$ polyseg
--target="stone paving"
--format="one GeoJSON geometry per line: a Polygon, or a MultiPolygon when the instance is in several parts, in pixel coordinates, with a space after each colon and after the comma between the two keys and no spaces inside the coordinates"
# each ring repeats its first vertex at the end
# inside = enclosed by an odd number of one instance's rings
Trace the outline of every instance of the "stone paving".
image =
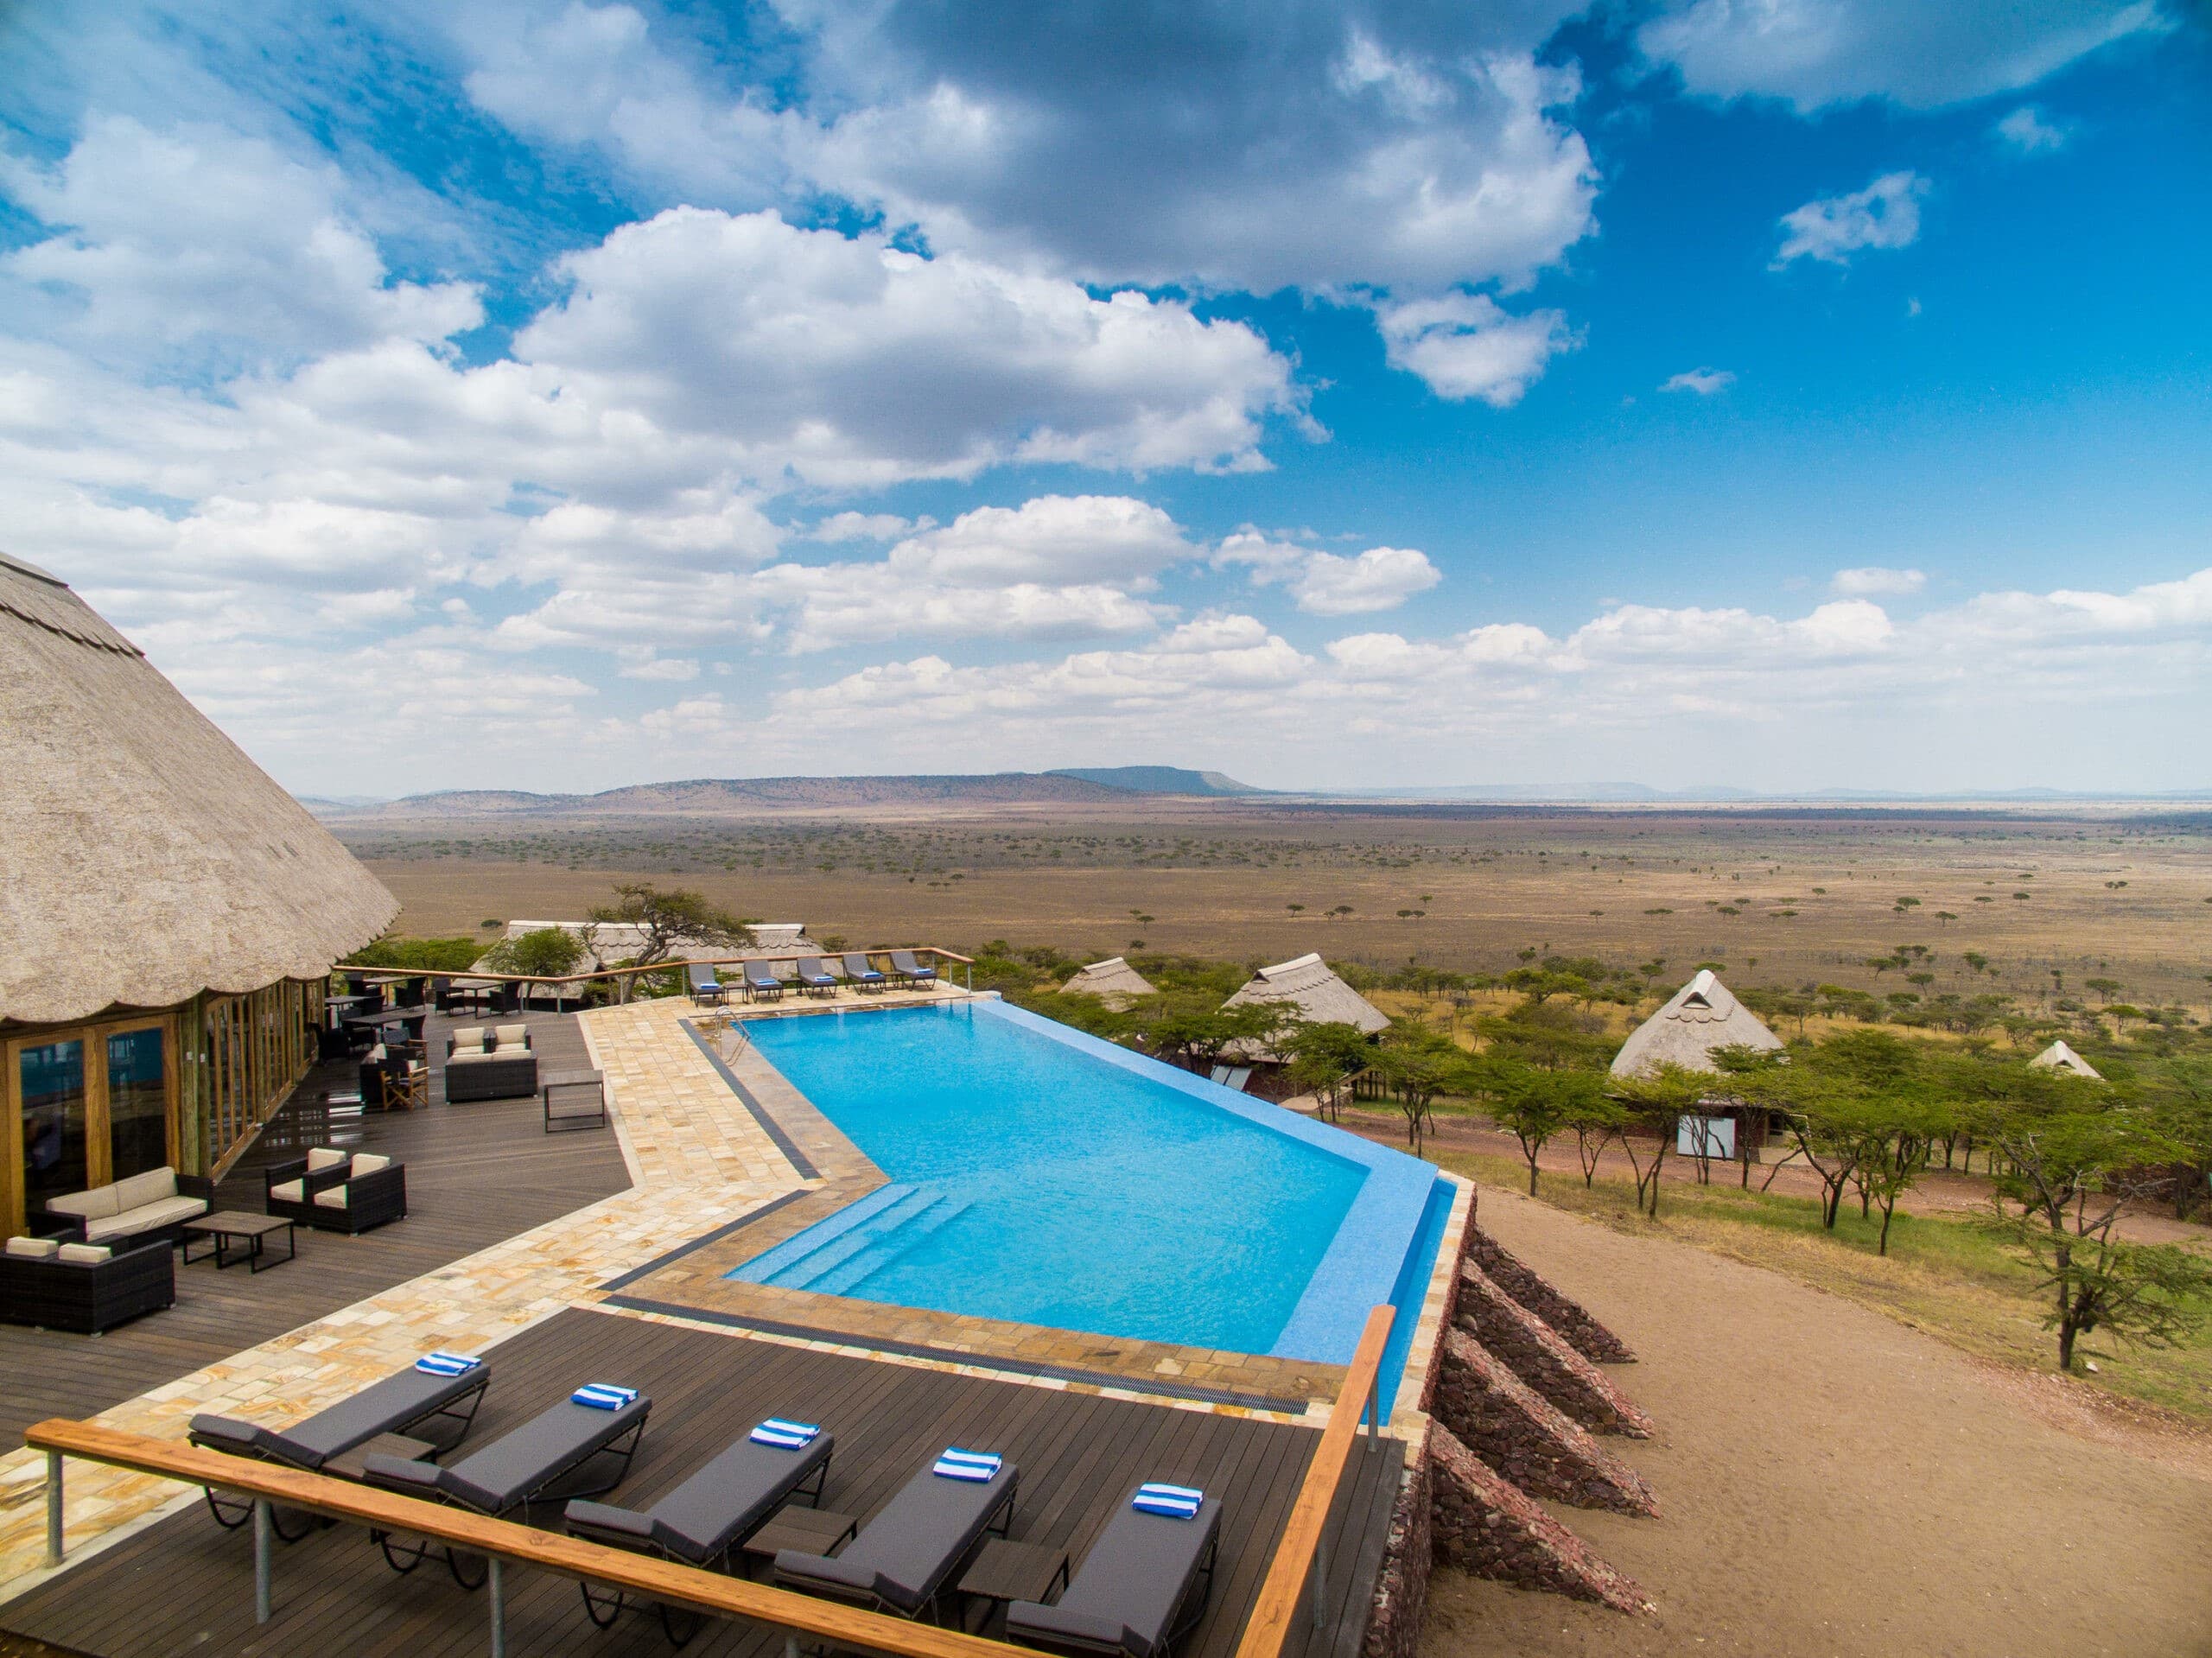
{"type": "MultiPolygon", "coordinates": [[[[433,1348],[480,1350],[570,1305],[617,1311],[605,1286],[783,1197],[842,1188],[846,1200],[884,1178],[753,1053],[739,1052],[731,1067],[820,1173],[803,1174],[729,1087],[708,1050],[681,1021],[698,1018],[687,1001],[672,998],[593,1011],[581,1020],[636,1184],[632,1188],[156,1388],[94,1418],[102,1424],[154,1437],[181,1439],[193,1413],[210,1410],[282,1426],[336,1401],[433,1348]]],[[[1142,1385],[1182,1376],[1186,1383],[1313,1401],[1308,1413],[1323,1414],[1341,1369],[1133,1343],[1111,1345],[1155,1349],[1123,1363],[1101,1363],[1100,1338],[786,1292],[760,1291],[873,1314],[824,1330],[817,1315],[758,1338],[950,1370],[1130,1397],[1160,1398],[1142,1385]],[[1084,1374],[1025,1376],[988,1363],[994,1353],[1084,1374]],[[885,1354],[871,1340],[908,1342],[932,1351],[885,1354]],[[1309,1372],[1294,1389],[1283,1383],[1291,1371],[1309,1372]]],[[[198,1494],[165,1480],[73,1462],[67,1471],[65,1523],[73,1560],[86,1545],[117,1536],[198,1494]]],[[[0,1601],[43,1577],[45,1456],[28,1448],[0,1459],[0,1601]]],[[[1425,1303],[1414,1357],[1426,1361],[1458,1248],[1447,1243],[1425,1303]]],[[[867,997],[868,1007],[962,994],[942,989],[867,997]]],[[[1237,1406],[1166,1398],[1183,1407],[1273,1414],[1237,1406]]],[[[693,1264],[692,1300],[714,1299],[698,1282],[705,1261],[693,1264]]],[[[1419,1420],[1407,1400],[1394,1414],[1394,1428],[1419,1420]]],[[[706,1306],[704,1328],[722,1328],[706,1306]]],[[[659,1310],[686,1324],[681,1307],[659,1310]]]]}

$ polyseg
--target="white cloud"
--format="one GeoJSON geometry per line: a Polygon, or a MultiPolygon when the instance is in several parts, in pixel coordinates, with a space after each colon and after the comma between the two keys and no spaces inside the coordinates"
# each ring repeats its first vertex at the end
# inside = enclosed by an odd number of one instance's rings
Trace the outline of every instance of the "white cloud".
{"type": "Polygon", "coordinates": [[[1882,175],[1861,190],[1840,196],[1811,201],[1782,216],[1780,222],[1786,233],[1770,268],[1778,270],[1801,257],[1837,264],[1847,264],[1852,254],[1866,249],[1901,249],[1916,241],[1920,229],[1919,200],[1930,189],[1929,181],[1914,172],[1904,171],[1882,175]]]}
{"type": "Polygon", "coordinates": [[[929,259],[894,248],[884,236],[796,229],[775,215],[674,208],[561,262],[575,291],[517,335],[515,357],[556,377],[565,391],[677,435],[712,435],[752,477],[853,486],[919,477],[970,477],[994,463],[1029,460],[1132,469],[1257,467],[1262,416],[1296,407],[1288,363],[1243,323],[1198,321],[1186,306],[1128,290],[1098,301],[1072,282],[1018,274],[956,255],[929,259]]]}
{"type": "Polygon", "coordinates": [[[1543,372],[1552,356],[1580,344],[1560,311],[1545,309],[1515,317],[1486,295],[1454,293],[1436,298],[1381,303],[1376,313],[1389,365],[1416,374],[1439,396],[1454,401],[1477,397],[1500,410],[1515,405],[1543,372]]]}
{"type": "Polygon", "coordinates": [[[2048,120],[2040,110],[2032,105],[2023,105],[2010,111],[1996,123],[1993,131],[2000,142],[2024,156],[2056,152],[2067,144],[2069,134],[2066,126],[2048,120]]]}
{"type": "Polygon", "coordinates": [[[1929,109],[2024,88],[2092,51],[2125,37],[2164,32],[2174,24],[2156,0],[1672,0],[1637,33],[1637,44],[1649,59],[1678,68],[1688,92],[1722,99],[1758,95],[1788,99],[1801,113],[1870,98],[1885,98],[1911,109],[1929,109]]]}
{"type": "Polygon", "coordinates": [[[1832,591],[1843,597],[1902,596],[1918,593],[1925,588],[1927,580],[1924,573],[1916,569],[1895,569],[1867,566],[1835,571],[1829,584],[1832,591]]]}
{"type": "Polygon", "coordinates": [[[846,511],[826,517],[808,533],[808,539],[831,544],[862,540],[889,542],[915,531],[935,527],[935,520],[925,517],[912,520],[889,513],[866,514],[855,511],[846,511]]]}
{"type": "Polygon", "coordinates": [[[1437,585],[1443,577],[1425,554],[1414,549],[1376,546],[1351,557],[1275,542],[1249,526],[1224,539],[1214,559],[1217,564],[1248,566],[1255,586],[1282,585],[1291,592],[1299,609],[1313,615],[1332,616],[1372,613],[1396,607],[1408,598],[1437,585]]]}
{"type": "Polygon", "coordinates": [[[1701,397],[1708,397],[1726,390],[1735,383],[1738,377],[1733,372],[1702,367],[1676,373],[1662,383],[1659,389],[1663,391],[1689,391],[1701,397]]]}

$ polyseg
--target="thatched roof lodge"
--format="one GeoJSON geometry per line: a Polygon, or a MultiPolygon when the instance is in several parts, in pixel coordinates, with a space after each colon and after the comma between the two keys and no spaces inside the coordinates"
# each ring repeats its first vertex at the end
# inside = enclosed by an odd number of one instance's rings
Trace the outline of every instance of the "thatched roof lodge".
{"type": "Polygon", "coordinates": [[[1388,1028],[1389,1019],[1331,969],[1319,953],[1311,953],[1285,962],[1262,967],[1224,1004],[1224,1008],[1264,1003],[1289,1003],[1309,1023],[1350,1023],[1370,1035],[1388,1028]]]}
{"type": "Polygon", "coordinates": [[[2102,1080],[2101,1074],[2063,1039],[2059,1039],[2029,1062],[2031,1068],[2057,1070],[2062,1073],[2090,1080],[2102,1080]]]}
{"type": "Polygon", "coordinates": [[[0,1224],[20,1231],[27,1204],[163,1165],[202,1174],[246,1140],[312,1059],[324,981],[333,961],[377,937],[397,912],[398,904],[311,816],[200,713],[129,642],[52,575],[0,556],[0,844],[8,848],[8,880],[0,888],[0,1224]]]}
{"type": "Polygon", "coordinates": [[[1084,966],[1060,988],[1064,993],[1094,995],[1110,1008],[1119,1012],[1135,999],[1157,994],[1156,988],[1122,957],[1119,956],[1084,966]]]}
{"type": "Polygon", "coordinates": [[[1730,1045],[1777,1051],[1784,1045],[1768,1026],[1734,997],[1710,970],[1701,969],[1658,1011],[1630,1034],[1610,1067],[1611,1076],[1625,1078],[1649,1074],[1669,1064],[1690,1071],[1717,1071],[1713,1052],[1730,1045]]]}

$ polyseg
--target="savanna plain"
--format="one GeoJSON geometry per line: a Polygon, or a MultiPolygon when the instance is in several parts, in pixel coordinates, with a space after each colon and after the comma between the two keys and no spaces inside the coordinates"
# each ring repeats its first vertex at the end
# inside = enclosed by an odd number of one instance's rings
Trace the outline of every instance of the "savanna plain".
{"type": "MultiPolygon", "coordinates": [[[[722,817],[354,816],[333,825],[404,903],[403,933],[485,939],[511,918],[579,919],[626,881],[685,886],[747,919],[798,922],[852,947],[929,943],[974,956],[1008,994],[1046,995],[1067,963],[1114,955],[1242,968],[1320,950],[1386,1009],[1481,1050],[1548,963],[1605,994],[1552,994],[1592,1034],[1618,1039],[1700,966],[1712,966],[1792,1041],[1879,1025],[1918,1042],[2028,1055],[2056,1032],[2122,1069],[2212,1052],[2212,812],[2177,808],[1536,809],[1157,801],[1140,807],[1014,804],[722,817]]],[[[1556,1512],[1644,1588],[1654,1610],[1636,1618],[1440,1571],[1432,1590],[1423,1658],[1510,1653],[2212,1653],[2212,1350],[2201,1325],[2167,1347],[2099,1346],[2094,1370],[2057,1374],[2032,1280],[1981,1226],[1990,1187],[1981,1166],[1936,1166],[1903,1203],[1885,1255],[1851,1203],[1831,1229],[1803,1169],[1671,1167],[1659,1217],[1643,1214],[1618,1148],[1586,1168],[1568,1135],[1540,1155],[1534,1202],[1522,1148],[1474,1102],[1442,1099],[1424,1153],[1479,1180],[1484,1224],[1629,1339],[1641,1361],[1614,1374],[1659,1423],[1656,1438],[1624,1448],[1662,1496],[1656,1519],[1556,1512]]],[[[2128,1218],[2142,1237],[2208,1248],[2202,1220],[2148,1205],[2128,1218]]],[[[1346,1111],[1345,1126],[1403,1143],[1405,1118],[1375,1102],[1346,1111]]]]}

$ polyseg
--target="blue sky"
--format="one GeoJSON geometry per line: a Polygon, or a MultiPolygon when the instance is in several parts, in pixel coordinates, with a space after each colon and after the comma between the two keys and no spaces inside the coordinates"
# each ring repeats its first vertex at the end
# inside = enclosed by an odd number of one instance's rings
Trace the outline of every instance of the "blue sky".
{"type": "Polygon", "coordinates": [[[1184,763],[1287,788],[1637,779],[1668,787],[2169,790],[2204,786],[2212,608],[2212,49],[2200,13],[2152,0],[1699,0],[1002,8],[975,3],[391,5],[367,21],[302,7],[10,9],[0,35],[0,474],[16,509],[4,545],[74,581],[260,760],[300,791],[385,794],[460,785],[581,789],[683,776],[1184,763]],[[332,740],[365,706],[375,729],[332,740]]]}

